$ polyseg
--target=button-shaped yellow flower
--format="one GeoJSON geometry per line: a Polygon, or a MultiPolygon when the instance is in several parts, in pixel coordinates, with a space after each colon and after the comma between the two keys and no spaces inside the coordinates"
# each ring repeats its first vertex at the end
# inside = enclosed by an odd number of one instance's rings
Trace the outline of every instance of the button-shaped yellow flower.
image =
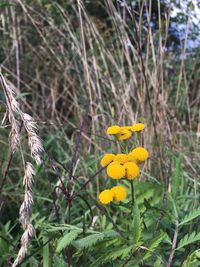
{"type": "Polygon", "coordinates": [[[132,135],[131,131],[125,129],[121,131],[119,131],[121,132],[117,134],[117,136],[118,140],[122,141],[123,140],[129,139],[132,135]]]}
{"type": "Polygon", "coordinates": [[[108,189],[103,191],[99,194],[99,201],[103,204],[108,204],[112,201],[114,196],[112,191],[108,189]]]}
{"type": "Polygon", "coordinates": [[[140,171],[138,165],[134,162],[128,162],[124,164],[124,167],[126,171],[126,178],[132,180],[130,179],[134,179],[139,176],[140,171]]]}
{"type": "Polygon", "coordinates": [[[137,161],[141,161],[141,162],[146,160],[149,156],[149,154],[147,150],[145,148],[141,147],[138,147],[134,149],[133,148],[132,152],[129,153],[129,157],[132,157],[132,159],[137,161]]]}
{"type": "Polygon", "coordinates": [[[113,194],[113,199],[116,201],[121,201],[125,199],[127,195],[127,193],[124,187],[120,186],[116,186],[112,188],[111,191],[113,194]]]}
{"type": "Polygon", "coordinates": [[[135,162],[136,163],[137,162],[134,156],[134,154],[133,156],[130,152],[127,156],[127,162],[135,162]]]}
{"type": "Polygon", "coordinates": [[[124,166],[121,165],[117,162],[113,162],[109,164],[107,168],[107,175],[112,178],[115,179],[119,179],[125,176],[125,170],[124,166]]]}
{"type": "Polygon", "coordinates": [[[114,162],[119,162],[117,163],[123,164],[128,161],[127,156],[126,154],[121,154],[123,153],[115,155],[114,160],[113,158],[114,162]]]}
{"type": "Polygon", "coordinates": [[[101,164],[102,167],[105,167],[106,166],[114,160],[115,156],[114,154],[105,154],[101,160],[100,164],[101,164]]]}
{"type": "Polygon", "coordinates": [[[132,128],[132,126],[121,126],[121,130],[131,130],[132,128]]]}
{"type": "Polygon", "coordinates": [[[132,125],[131,130],[131,131],[136,132],[144,130],[145,126],[143,123],[139,123],[132,125]]]}
{"type": "Polygon", "coordinates": [[[113,125],[113,126],[108,127],[107,132],[107,134],[112,135],[118,134],[121,130],[121,127],[117,125],[113,125]]]}

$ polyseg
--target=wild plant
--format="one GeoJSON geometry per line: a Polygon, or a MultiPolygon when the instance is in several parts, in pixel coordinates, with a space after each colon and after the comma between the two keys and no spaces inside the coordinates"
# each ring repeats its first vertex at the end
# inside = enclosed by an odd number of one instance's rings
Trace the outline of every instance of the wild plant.
{"type": "MultiPolygon", "coordinates": [[[[11,152],[9,163],[11,161],[14,153],[19,149],[21,154],[21,156],[24,172],[24,176],[22,181],[24,188],[24,199],[21,205],[19,213],[20,215],[20,221],[24,230],[24,232],[21,238],[21,246],[18,253],[17,257],[12,266],[19,266],[24,259],[26,255],[28,250],[28,246],[30,238],[34,236],[34,227],[30,222],[31,210],[33,202],[33,178],[35,173],[34,168],[31,162],[25,160],[23,152],[21,145],[21,135],[22,127],[24,127],[26,132],[28,136],[28,145],[30,149],[30,153],[32,158],[36,164],[40,164],[42,162],[41,157],[41,153],[43,149],[41,141],[37,133],[37,128],[36,123],[32,117],[28,114],[24,113],[20,108],[19,103],[15,100],[16,93],[12,87],[8,80],[6,80],[2,73],[0,73],[1,83],[3,91],[5,96],[6,112],[4,119],[4,121],[8,121],[10,124],[10,128],[9,141],[11,152]]],[[[1,192],[6,181],[8,169],[2,181],[0,189],[1,192]]]]}
{"type": "Polygon", "coordinates": [[[6,111],[1,128],[1,148],[0,163],[2,167],[0,193],[0,265],[7,267],[14,262],[14,266],[67,266],[146,266],[199,266],[199,155],[198,138],[199,134],[198,59],[198,50],[190,58],[185,58],[192,13],[192,2],[188,5],[189,11],[186,17],[187,30],[181,46],[174,51],[166,49],[166,45],[170,39],[170,5],[161,15],[162,1],[81,1],[25,1],[17,0],[10,4],[6,2],[0,4],[1,12],[0,27],[2,40],[1,47],[1,70],[7,75],[1,75],[1,80],[0,103],[6,111]],[[139,132],[135,131],[132,122],[146,121],[146,129],[139,132]],[[99,11],[93,13],[89,8],[93,2],[108,18],[102,18],[99,11]],[[84,112],[83,103],[90,99],[82,125],[78,126],[84,112]],[[42,129],[45,149],[43,151],[37,128],[42,129]],[[145,162],[136,159],[134,153],[149,156],[145,162]],[[153,6],[157,9],[156,16],[157,29],[151,28],[154,19],[153,6]],[[8,129],[10,155],[5,159],[7,144],[8,129]],[[20,219],[24,233],[18,223],[18,217],[15,213],[16,209],[20,211],[20,219]],[[106,129],[109,124],[130,125],[111,128],[106,129]],[[35,120],[23,111],[34,115],[35,120]],[[148,146],[148,151],[140,149],[148,146]],[[29,98],[19,99],[23,95],[29,98]],[[139,150],[130,155],[139,146],[139,150]],[[134,7],[139,2],[138,9],[134,7]],[[23,182],[24,194],[21,188],[23,182]],[[18,205],[22,201],[21,209],[18,205]]]}

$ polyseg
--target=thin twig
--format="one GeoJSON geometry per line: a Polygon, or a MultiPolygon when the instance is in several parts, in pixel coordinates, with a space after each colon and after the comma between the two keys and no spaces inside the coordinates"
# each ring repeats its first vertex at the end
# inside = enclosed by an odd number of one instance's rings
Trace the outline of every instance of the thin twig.
{"type": "Polygon", "coordinates": [[[80,188],[77,193],[76,191],[72,196],[73,199],[88,185],[96,176],[104,170],[107,166],[101,168],[96,172],[95,173],[95,174],[90,177],[80,188]]]}

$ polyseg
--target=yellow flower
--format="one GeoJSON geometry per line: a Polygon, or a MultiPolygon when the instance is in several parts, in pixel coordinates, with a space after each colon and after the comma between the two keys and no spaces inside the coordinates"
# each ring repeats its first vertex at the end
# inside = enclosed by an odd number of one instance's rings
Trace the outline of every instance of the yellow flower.
{"type": "Polygon", "coordinates": [[[117,136],[118,140],[122,141],[123,140],[129,139],[132,135],[131,131],[125,129],[121,131],[119,131],[121,132],[117,134],[117,136]]]}
{"type": "Polygon", "coordinates": [[[123,126],[122,125],[121,130],[131,130],[132,128],[132,126],[123,126]]]}
{"type": "Polygon", "coordinates": [[[128,162],[124,164],[124,167],[126,171],[126,178],[129,179],[135,179],[138,175],[139,177],[139,173],[140,173],[138,165],[134,162],[128,162]]]}
{"type": "Polygon", "coordinates": [[[132,124],[131,131],[135,132],[142,131],[145,127],[146,126],[142,123],[138,123],[133,125],[132,124]]]}
{"type": "Polygon", "coordinates": [[[101,160],[100,164],[101,164],[102,167],[105,167],[106,166],[114,160],[115,156],[114,154],[105,154],[101,160]]]}
{"type": "Polygon", "coordinates": [[[139,147],[135,148],[132,152],[129,153],[129,157],[132,157],[133,160],[140,161],[144,161],[148,158],[149,154],[147,150],[145,148],[141,147],[139,147]]]}
{"type": "Polygon", "coordinates": [[[125,199],[127,195],[125,188],[121,186],[116,186],[112,188],[111,191],[113,194],[113,199],[116,201],[121,201],[125,199]]]}
{"type": "Polygon", "coordinates": [[[131,151],[127,156],[127,162],[135,162],[136,164],[136,159],[135,158],[131,153],[131,151]]]}
{"type": "Polygon", "coordinates": [[[109,164],[107,168],[107,175],[112,178],[115,179],[119,179],[125,176],[125,170],[124,166],[121,165],[117,162],[113,162],[109,164]]]}
{"type": "Polygon", "coordinates": [[[117,125],[112,125],[114,126],[108,127],[107,132],[107,134],[112,135],[118,134],[121,130],[121,127],[117,125]]]}
{"type": "Polygon", "coordinates": [[[117,163],[123,164],[128,161],[127,159],[127,155],[125,154],[117,154],[116,156],[115,154],[114,161],[115,162],[119,162],[117,163]]]}
{"type": "Polygon", "coordinates": [[[99,195],[99,201],[103,204],[108,204],[112,201],[114,196],[113,197],[113,193],[112,191],[107,189],[107,190],[102,191],[99,195]]]}

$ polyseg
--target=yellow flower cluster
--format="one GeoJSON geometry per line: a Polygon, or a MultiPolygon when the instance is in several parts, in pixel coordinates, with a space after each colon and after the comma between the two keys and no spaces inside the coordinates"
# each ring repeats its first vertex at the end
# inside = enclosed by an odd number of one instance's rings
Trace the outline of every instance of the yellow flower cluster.
{"type": "Polygon", "coordinates": [[[112,178],[115,179],[127,178],[128,179],[133,179],[139,176],[139,170],[138,163],[140,163],[144,161],[148,158],[149,154],[147,150],[142,147],[138,147],[134,149],[128,154],[116,154],[118,155],[112,154],[105,154],[101,161],[101,165],[102,167],[106,167],[107,165],[107,175],[112,178]]]}
{"type": "Polygon", "coordinates": [[[123,140],[129,139],[132,135],[133,132],[138,132],[144,130],[145,126],[143,123],[138,123],[131,126],[123,126],[121,127],[117,125],[114,125],[110,127],[108,127],[107,132],[108,135],[114,135],[116,136],[118,140],[122,141],[123,140]]]}
{"type": "MultiPolygon", "coordinates": [[[[149,157],[149,153],[145,148],[141,147],[137,147],[127,154],[123,153],[115,154],[105,154],[101,160],[101,166],[106,169],[107,175],[113,179],[118,179],[125,178],[129,180],[132,180],[139,176],[140,170],[138,164],[142,163],[149,157]]],[[[138,123],[131,126],[127,126],[121,127],[117,125],[112,126],[107,129],[107,134],[111,135],[115,135],[120,140],[125,140],[131,137],[133,132],[137,132],[142,131],[145,127],[145,125],[141,123],[138,123]]],[[[103,204],[107,204],[113,201],[121,201],[125,199],[127,194],[125,188],[121,186],[116,186],[111,189],[107,189],[103,191],[99,194],[99,201],[103,204]]]]}
{"type": "Polygon", "coordinates": [[[107,189],[103,191],[99,194],[99,201],[103,204],[108,204],[113,201],[117,201],[117,202],[121,201],[125,199],[127,195],[125,188],[121,186],[114,186],[113,188],[109,189],[107,189]]]}

